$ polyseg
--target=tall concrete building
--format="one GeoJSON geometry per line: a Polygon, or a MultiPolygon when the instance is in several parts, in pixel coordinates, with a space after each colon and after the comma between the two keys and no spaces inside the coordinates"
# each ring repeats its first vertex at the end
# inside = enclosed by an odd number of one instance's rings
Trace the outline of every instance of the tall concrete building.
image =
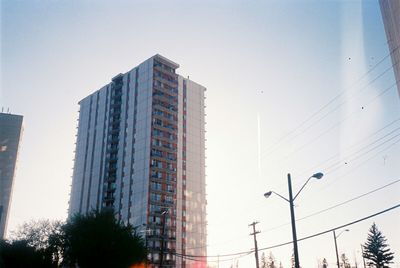
{"type": "Polygon", "coordinates": [[[19,115],[0,113],[0,238],[4,238],[6,231],[8,214],[11,201],[13,182],[16,165],[18,149],[22,130],[22,125],[23,117],[19,115]]]}
{"type": "Polygon", "coordinates": [[[206,262],[189,260],[181,255],[206,255],[206,204],[205,181],[205,136],[204,87],[177,74],[178,64],[160,55],[155,55],[126,73],[115,76],[111,82],[79,102],[80,107],[75,159],[69,209],[69,214],[86,213],[94,209],[112,208],[119,219],[138,228],[145,238],[149,251],[150,267],[159,267],[161,262],[163,267],[206,267],[206,262]]]}
{"type": "Polygon", "coordinates": [[[396,80],[397,82],[397,88],[400,96],[400,0],[379,0],[383,20],[389,48],[391,52],[391,57],[396,80]]]}

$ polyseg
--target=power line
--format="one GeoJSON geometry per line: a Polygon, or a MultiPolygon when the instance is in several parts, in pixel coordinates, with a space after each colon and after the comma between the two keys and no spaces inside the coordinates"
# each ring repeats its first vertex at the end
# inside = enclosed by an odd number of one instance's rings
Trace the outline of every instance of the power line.
{"type": "MultiPolygon", "coordinates": [[[[351,153],[330,165],[327,167],[321,169],[325,170],[329,170],[324,173],[329,174],[335,172],[341,168],[341,163],[347,165],[358,159],[375,150],[389,142],[399,136],[400,134],[394,136],[381,143],[367,151],[361,154],[358,154],[372,145],[396,132],[400,127],[399,127],[369,143],[366,145],[360,148],[356,151],[351,153]],[[357,155],[352,158],[348,158],[354,155],[357,155]]],[[[380,153],[387,150],[398,143],[400,141],[396,139],[396,141],[383,149],[378,151],[375,155],[363,162],[357,166],[352,170],[346,174],[338,178],[346,177],[350,173],[378,155],[380,153]]],[[[400,121],[400,117],[390,123],[379,130],[370,135],[363,140],[365,140],[373,136],[394,123],[400,121]]],[[[327,163],[334,158],[340,154],[338,153],[333,156],[315,166],[313,169],[320,167],[325,163],[327,163]]],[[[347,150],[350,148],[354,147],[360,143],[360,142],[350,146],[347,150]]],[[[331,185],[335,182],[339,180],[337,179],[327,186],[331,185]]],[[[303,171],[302,174],[306,174],[303,171]]]]}
{"type": "MultiPolygon", "coordinates": [[[[343,90],[335,97],[315,112],[309,117],[297,126],[287,134],[282,137],[274,144],[268,147],[264,152],[264,156],[267,156],[276,150],[279,146],[286,138],[290,136],[298,130],[325,109],[341,97],[345,93],[348,88],[351,88],[359,82],[373,70],[392,54],[395,50],[399,49],[400,45],[394,49],[373,67],[363,75],[354,83],[349,87],[343,90]]],[[[290,141],[302,134],[317,123],[319,122],[331,113],[336,110],[346,102],[344,101],[326,114],[324,116],[313,123],[301,132],[290,139],[290,141]]],[[[368,83],[358,90],[361,91],[381,77],[399,63],[397,62],[392,65],[368,83]]]]}
{"type": "MultiPolygon", "coordinates": [[[[335,230],[341,229],[343,228],[363,221],[374,217],[383,214],[392,210],[400,207],[400,204],[398,204],[394,206],[384,210],[365,217],[359,219],[343,225],[327,230],[311,235],[299,239],[296,241],[302,241],[319,236],[328,233],[330,233],[335,230]]],[[[287,242],[272,246],[263,248],[259,249],[261,250],[265,250],[279,247],[293,243],[293,241],[288,241],[290,242],[287,242]]]]}
{"type": "MultiPolygon", "coordinates": [[[[364,138],[363,141],[368,139],[368,138],[373,136],[385,129],[400,121],[400,117],[391,122],[374,132],[364,138]]],[[[385,137],[386,137],[391,133],[393,133],[393,131],[384,136],[379,138],[366,146],[362,147],[364,149],[381,140],[385,137]]],[[[340,154],[335,154],[335,155],[321,162],[316,166],[314,167],[322,166],[323,164],[328,162],[340,154]]],[[[379,94],[371,99],[369,103],[370,103],[375,99],[383,94],[393,87],[393,84],[391,87],[387,88],[384,90],[379,94]]],[[[329,166],[328,168],[332,168],[337,165],[343,163],[343,160],[329,166]]],[[[387,147],[380,151],[378,153],[386,150],[396,144],[399,141],[396,141],[396,142],[387,147]]],[[[373,149],[374,150],[388,142],[393,139],[390,139],[381,144],[373,149]]],[[[199,247],[194,247],[189,249],[205,248],[203,247],[211,246],[209,243],[208,245],[199,247]]],[[[345,150],[347,150],[361,143],[359,142],[352,145],[348,148],[345,150]]],[[[354,158],[350,160],[353,161],[365,155],[366,154],[362,155],[355,157],[354,158]]],[[[372,157],[357,166],[358,167],[372,159],[374,157],[372,157]]],[[[356,154],[356,153],[361,151],[361,149],[356,152],[354,152],[347,156],[348,157],[356,154]]],[[[218,244],[224,244],[226,241],[222,242],[221,242],[213,244],[213,245],[218,244]]],[[[337,170],[333,169],[328,173],[332,173],[336,171],[337,170]]],[[[348,175],[344,175],[339,178],[344,177],[348,175]]],[[[347,163],[351,162],[348,159],[347,163]]],[[[246,237],[243,234],[242,238],[246,237]]],[[[371,151],[373,150],[371,150],[366,153],[372,152],[371,151]]],[[[235,240],[231,240],[229,241],[233,241],[235,240]]]]}
{"type": "Polygon", "coordinates": [[[302,217],[298,219],[300,221],[322,213],[338,207],[349,203],[376,192],[390,186],[399,182],[400,182],[400,179],[398,179],[390,183],[375,189],[345,201],[327,208],[316,212],[306,216],[302,217]]]}
{"type": "MultiPolygon", "coordinates": [[[[361,166],[377,156],[381,153],[389,149],[395,145],[400,142],[400,139],[397,140],[388,146],[379,151],[375,154],[369,158],[362,162],[347,173],[335,179],[336,180],[332,182],[321,189],[322,190],[326,189],[329,187],[334,183],[343,178],[347,176],[355,170],[361,166]]],[[[336,170],[329,172],[332,173],[338,170],[337,168],[336,170]]]]}
{"type": "MultiPolygon", "coordinates": [[[[348,151],[349,149],[354,147],[374,136],[385,129],[400,121],[400,117],[398,118],[397,118],[391,122],[379,129],[365,137],[360,141],[359,141],[356,143],[351,145],[347,148],[344,149],[344,151],[348,151]]],[[[335,158],[341,154],[337,153],[332,156],[322,161],[316,165],[315,165],[311,168],[305,170],[300,173],[302,175],[303,175],[310,172],[315,169],[322,166],[325,163],[327,163],[335,158]]]]}
{"type": "MultiPolygon", "coordinates": [[[[367,216],[353,221],[321,232],[301,238],[296,241],[301,241],[316,237],[324,234],[329,233],[335,230],[340,229],[363,221],[377,216],[383,214],[392,210],[400,207],[400,203],[396,205],[391,207],[373,214],[367,216]]],[[[244,251],[230,254],[216,255],[190,255],[174,253],[180,256],[183,256],[193,258],[212,258],[234,256],[242,255],[246,254],[247,255],[252,253],[256,251],[255,250],[252,250],[248,251],[244,251]]],[[[259,251],[264,250],[266,250],[279,247],[293,243],[293,241],[289,241],[289,242],[282,243],[267,247],[261,248],[260,247],[259,251]]]]}
{"type": "MultiPolygon", "coordinates": [[[[285,159],[289,158],[289,157],[305,148],[309,145],[315,142],[324,135],[330,132],[330,131],[338,126],[350,118],[354,115],[361,112],[361,109],[360,111],[351,113],[346,116],[341,120],[323,132],[317,136],[313,138],[308,142],[302,145],[291,152],[282,158],[282,160],[285,159]]],[[[364,107],[374,101],[379,97],[388,92],[388,91],[396,86],[396,82],[389,87],[384,90],[373,98],[370,102],[363,106],[364,107]]],[[[321,118],[322,119],[326,117],[321,118]]]]}
{"type": "MultiPolygon", "coordinates": [[[[386,137],[395,132],[396,131],[392,131],[368,144],[357,151],[350,154],[347,157],[354,155],[363,150],[367,148],[386,137]]],[[[381,128],[367,136],[364,140],[368,139],[368,138],[373,136],[385,129],[391,126],[395,123],[400,121],[400,118],[397,118],[381,128]]],[[[352,159],[347,161],[349,163],[382,146],[393,139],[399,136],[398,134],[390,139],[385,141],[377,146],[371,149],[367,152],[352,159]]],[[[381,150],[376,154],[362,163],[353,169],[357,168],[370,160],[380,153],[390,148],[394,145],[400,142],[400,139],[386,147],[381,150]]],[[[268,232],[282,227],[287,225],[287,223],[281,225],[273,227],[264,231],[264,232],[268,232]]],[[[209,243],[208,245],[197,247],[187,248],[190,249],[194,249],[203,248],[211,246],[209,243]]],[[[220,241],[222,242],[211,244],[213,245],[226,243],[227,241],[220,241]]],[[[380,189],[381,188],[377,188],[370,193],[363,194],[367,195],[380,189]]],[[[342,178],[350,174],[350,172],[338,178],[342,178]]],[[[350,149],[360,143],[357,143],[349,147],[350,149]]],[[[328,172],[332,173],[337,170],[333,169],[328,172]]],[[[323,188],[324,189],[333,184],[333,181],[332,183],[323,188]]],[[[317,165],[320,166],[324,163],[323,162],[317,165]]],[[[391,184],[386,186],[382,186],[383,189],[391,184]]],[[[242,235],[241,238],[245,238],[245,235],[242,235]]],[[[329,160],[335,157],[337,154],[336,155],[327,160],[329,160]]],[[[235,239],[231,239],[230,241],[235,241],[235,239]]],[[[323,212],[315,212],[319,214],[323,212]]],[[[338,162],[343,163],[343,160],[338,162]]],[[[394,130],[400,129],[399,127],[394,130]]],[[[305,217],[311,217],[309,215],[305,217]]],[[[329,168],[333,167],[331,165],[329,168]]],[[[339,206],[338,204],[334,206],[339,206]]],[[[338,179],[334,180],[337,181],[338,179]]],[[[329,161],[324,161],[327,162],[329,161]]],[[[359,198],[354,198],[357,199],[359,198]]],[[[347,202],[349,201],[344,201],[347,202]]],[[[297,219],[300,220],[302,219],[297,219]]]]}
{"type": "MultiPolygon", "coordinates": [[[[251,251],[243,254],[241,254],[235,257],[226,259],[218,260],[207,260],[207,262],[212,262],[216,263],[221,262],[225,262],[235,260],[239,258],[241,258],[249,255],[255,251],[251,251]]],[[[174,255],[181,258],[190,260],[195,261],[204,261],[200,259],[195,257],[189,257],[186,255],[178,253],[171,253],[174,255]]]]}
{"type": "MultiPolygon", "coordinates": [[[[312,139],[294,150],[288,154],[280,158],[280,161],[288,158],[294,154],[305,148],[309,145],[315,142],[324,135],[328,133],[341,124],[356,114],[360,113],[361,111],[360,109],[358,112],[354,112],[347,114],[344,118],[333,125],[329,128],[312,139]]],[[[382,91],[377,95],[371,98],[367,103],[362,106],[362,109],[369,105],[384,94],[388,92],[391,89],[395,87],[398,81],[397,81],[382,91]]],[[[325,118],[325,117],[345,103],[347,101],[345,101],[340,104],[333,110],[329,112],[324,116],[313,123],[316,123],[320,121],[325,118]]],[[[306,132],[304,131],[300,133],[300,134],[295,136],[292,140],[301,134],[306,132]]],[[[333,156],[334,157],[327,159],[329,160],[335,157],[333,156]]],[[[399,119],[394,120],[398,122],[399,119]]],[[[311,127],[316,124],[312,124],[314,125],[308,126],[311,127]]],[[[389,70],[391,69],[387,69],[385,72],[389,70]]],[[[372,80],[375,81],[376,79],[372,80]]]]}
{"type": "MultiPolygon", "coordinates": [[[[400,136],[400,133],[383,142],[377,145],[360,155],[349,160],[345,163],[350,163],[350,162],[355,160],[374,150],[380,147],[390,141],[400,136]]],[[[340,166],[335,168],[334,169],[327,172],[326,173],[326,174],[330,173],[328,174],[332,173],[337,170],[340,169],[340,166]]],[[[396,142],[392,144],[389,148],[398,142],[397,140],[396,142]]],[[[357,151],[356,153],[358,153],[357,151]]]]}
{"type": "MultiPolygon", "coordinates": [[[[360,153],[364,150],[385,138],[400,130],[400,127],[398,127],[385,135],[376,140],[369,144],[360,148],[360,149],[350,154],[343,158],[347,158],[352,160],[347,160],[350,161],[348,162],[352,161],[360,156],[352,158],[349,157],[356,155],[360,153]]],[[[361,154],[364,155],[378,148],[397,137],[400,136],[400,133],[399,133],[377,145],[373,147],[367,151],[361,154]]],[[[342,163],[343,161],[343,159],[342,159],[327,167],[325,170],[329,170],[325,172],[327,174],[333,172],[331,171],[337,169],[337,165],[342,163]],[[332,169],[330,172],[329,169],[332,169]]]]}
{"type": "MultiPolygon", "coordinates": [[[[325,170],[325,174],[329,174],[333,173],[337,171],[342,167],[341,164],[347,165],[353,162],[384,145],[387,143],[400,136],[400,132],[379,144],[366,151],[362,153],[361,152],[366,149],[372,145],[398,131],[400,127],[399,127],[370,143],[353,152],[337,161],[327,167],[323,168],[325,170]],[[352,159],[351,156],[355,156],[352,159]]],[[[376,157],[380,153],[389,149],[398,143],[400,140],[396,140],[396,141],[379,151],[371,157],[361,163],[354,168],[346,174],[339,177],[325,187],[326,188],[339,180],[339,179],[344,177],[370,160],[376,157]]],[[[335,157],[340,154],[336,154],[332,157],[328,159],[330,160],[335,157]]],[[[320,166],[324,163],[322,163],[317,166],[320,166]]],[[[353,145],[349,147],[354,147],[353,145]]]]}
{"type": "MultiPolygon", "coordinates": [[[[377,188],[370,191],[357,196],[342,202],[329,207],[310,214],[300,218],[296,219],[296,222],[299,221],[318,215],[322,213],[341,206],[369,195],[383,189],[400,182],[400,178],[396,180],[391,182],[387,184],[377,188]]],[[[265,232],[263,233],[278,229],[285,226],[290,225],[290,222],[289,222],[282,224],[262,231],[265,232]]]]}
{"type": "MultiPolygon", "coordinates": [[[[361,163],[357,166],[353,168],[353,170],[339,177],[334,181],[323,188],[321,189],[323,190],[327,188],[340,179],[347,176],[348,175],[356,169],[375,157],[384,151],[388,150],[389,149],[393,146],[400,142],[400,138],[393,143],[379,151],[371,157],[367,159],[361,163]]],[[[396,122],[400,121],[400,118],[398,118],[377,131],[370,135],[368,136],[372,136],[378,133],[384,129],[392,125],[396,122]]],[[[265,230],[262,231],[264,232],[268,232],[288,225],[288,223],[285,223],[265,230]]],[[[392,184],[399,182],[397,181],[390,183],[379,188],[371,191],[371,193],[367,193],[362,195],[367,195],[379,190],[387,187],[391,185],[392,184]]],[[[203,248],[208,246],[212,246],[209,243],[208,245],[200,247],[195,247],[189,249],[203,248]]],[[[227,242],[228,241],[222,241],[224,242],[215,243],[212,245],[223,244],[227,242]]],[[[367,147],[379,140],[381,140],[381,138],[377,140],[365,147],[367,147]]],[[[385,142],[379,145],[378,147],[381,146],[387,142],[386,140],[385,142]]],[[[332,173],[336,171],[337,170],[333,170],[328,173],[332,173]]],[[[354,158],[348,163],[357,159],[355,158],[354,158]]],[[[362,157],[364,155],[361,155],[356,158],[358,158],[362,157]]],[[[246,237],[243,235],[244,236],[239,236],[242,238],[246,237]]],[[[229,241],[233,241],[236,239],[231,239],[233,240],[229,240],[229,241]]],[[[356,196],[355,199],[359,199],[356,196]]],[[[305,217],[310,217],[309,215],[305,217]]],[[[336,205],[334,206],[338,206],[340,205],[336,205]]],[[[396,137],[399,135],[395,136],[396,137]]]]}

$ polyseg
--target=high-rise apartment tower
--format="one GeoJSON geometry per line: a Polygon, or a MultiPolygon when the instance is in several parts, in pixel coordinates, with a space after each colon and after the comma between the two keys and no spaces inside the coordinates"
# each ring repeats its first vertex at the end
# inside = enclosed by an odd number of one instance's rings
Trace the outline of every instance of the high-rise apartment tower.
{"type": "Polygon", "coordinates": [[[145,238],[149,251],[150,267],[159,267],[161,261],[163,267],[206,267],[206,262],[190,260],[181,255],[206,255],[206,205],[205,182],[205,140],[204,87],[177,74],[176,70],[179,65],[164,57],[157,54],[125,74],[120,74],[114,77],[111,82],[79,102],[80,108],[75,160],[69,210],[69,214],[86,213],[94,209],[112,208],[119,219],[138,228],[145,238]]]}
{"type": "Polygon", "coordinates": [[[20,138],[21,134],[23,117],[19,115],[15,115],[6,113],[0,113],[0,239],[4,238],[6,231],[8,214],[11,201],[13,181],[15,171],[20,138]]]}

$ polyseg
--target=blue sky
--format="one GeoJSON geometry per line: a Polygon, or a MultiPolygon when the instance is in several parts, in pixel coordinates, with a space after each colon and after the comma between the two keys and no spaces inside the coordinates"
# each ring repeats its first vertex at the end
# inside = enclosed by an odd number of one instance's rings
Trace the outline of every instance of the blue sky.
{"type": "MultiPolygon", "coordinates": [[[[355,153],[379,138],[400,126],[398,121],[377,134],[373,134],[398,118],[400,114],[400,98],[394,88],[379,94],[394,82],[393,73],[385,70],[391,66],[389,57],[368,73],[388,52],[378,1],[170,1],[1,1],[1,106],[10,107],[11,112],[24,115],[24,129],[9,223],[9,230],[32,218],[66,218],[72,171],[78,101],[107,83],[118,73],[125,72],[153,55],[158,53],[180,64],[179,73],[207,87],[207,171],[209,254],[213,255],[250,250],[253,246],[247,225],[254,220],[260,221],[259,247],[265,247],[291,240],[290,225],[269,231],[289,221],[288,206],[277,198],[264,199],[263,193],[270,188],[286,195],[286,173],[292,172],[295,190],[313,173],[319,171],[328,173],[321,181],[311,181],[298,200],[296,215],[300,218],[392,182],[400,178],[400,148],[396,138],[373,150],[373,146],[355,153]],[[339,94],[340,98],[301,127],[295,128],[339,94]],[[276,142],[289,134],[281,143],[276,142]]],[[[298,237],[306,236],[374,213],[399,203],[399,183],[348,204],[298,222],[298,237]]],[[[368,228],[374,220],[387,237],[392,248],[400,255],[399,212],[394,211],[350,227],[351,231],[340,236],[339,248],[352,260],[360,261],[359,244],[364,242],[368,228]]],[[[317,267],[317,259],[325,257],[334,264],[334,249],[331,234],[299,243],[302,267],[317,267]]],[[[271,250],[287,268],[291,252],[290,246],[271,250]]],[[[240,267],[254,266],[254,255],[238,259],[240,267]]],[[[229,267],[233,261],[222,262],[219,267],[229,267]]]]}

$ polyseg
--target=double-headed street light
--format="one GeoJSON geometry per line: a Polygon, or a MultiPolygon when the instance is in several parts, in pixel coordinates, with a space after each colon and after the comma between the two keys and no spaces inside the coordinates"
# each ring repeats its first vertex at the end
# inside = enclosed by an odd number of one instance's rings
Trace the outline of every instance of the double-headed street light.
{"type": "Polygon", "coordinates": [[[264,195],[266,198],[270,197],[273,193],[289,203],[290,204],[291,222],[292,228],[293,242],[294,252],[295,264],[295,268],[300,268],[299,257],[298,255],[297,238],[295,221],[294,206],[294,201],[309,181],[313,178],[320,179],[323,177],[323,173],[318,172],[320,173],[316,173],[310,177],[308,179],[300,189],[294,197],[293,197],[291,180],[291,176],[292,175],[288,174],[288,181],[289,199],[288,199],[277,193],[273,191],[266,192],[264,195]]]}
{"type": "Polygon", "coordinates": [[[337,261],[337,267],[340,268],[339,257],[337,245],[337,238],[344,232],[348,232],[349,230],[350,229],[346,229],[342,230],[337,236],[334,229],[333,232],[334,240],[335,244],[335,248],[337,261]]]}

